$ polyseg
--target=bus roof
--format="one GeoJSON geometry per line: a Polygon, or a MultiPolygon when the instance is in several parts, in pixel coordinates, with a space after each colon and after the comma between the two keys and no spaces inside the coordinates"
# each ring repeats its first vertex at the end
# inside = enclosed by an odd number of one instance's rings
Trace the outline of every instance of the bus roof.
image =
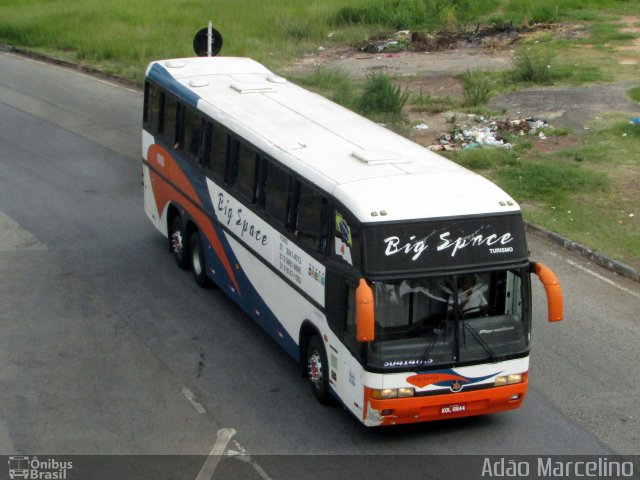
{"type": "Polygon", "coordinates": [[[325,98],[286,81],[255,61],[247,58],[219,57],[196,57],[152,62],[147,69],[147,76],[156,83],[174,93],[186,102],[238,134],[252,144],[332,195],[341,202],[362,222],[384,222],[472,215],[495,214],[519,211],[519,207],[514,200],[490,181],[419,145],[325,98]]]}

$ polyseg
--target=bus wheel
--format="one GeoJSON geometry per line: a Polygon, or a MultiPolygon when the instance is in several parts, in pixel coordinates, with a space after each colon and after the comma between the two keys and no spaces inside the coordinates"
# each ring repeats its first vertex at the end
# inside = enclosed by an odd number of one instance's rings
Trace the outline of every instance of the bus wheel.
{"type": "Polygon", "coordinates": [[[210,280],[206,272],[206,267],[205,256],[199,231],[192,232],[190,243],[190,248],[191,266],[194,278],[196,282],[201,288],[207,288],[210,284],[210,280]]]}
{"type": "Polygon", "coordinates": [[[314,395],[320,403],[327,404],[331,402],[331,394],[329,388],[329,370],[326,352],[320,337],[314,335],[309,340],[306,353],[307,365],[307,375],[311,389],[314,395]]]}
{"type": "Polygon", "coordinates": [[[191,266],[188,255],[187,249],[186,238],[183,224],[181,216],[176,214],[171,223],[169,239],[170,240],[171,250],[177,264],[181,269],[188,270],[191,266]]]}

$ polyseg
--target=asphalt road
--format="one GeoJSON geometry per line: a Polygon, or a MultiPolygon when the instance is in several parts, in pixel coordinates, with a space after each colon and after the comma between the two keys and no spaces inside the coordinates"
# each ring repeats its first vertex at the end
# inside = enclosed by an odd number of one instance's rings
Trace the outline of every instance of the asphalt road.
{"type": "Polygon", "coordinates": [[[249,474],[219,474],[238,464],[256,478],[322,478],[350,478],[379,472],[380,464],[359,460],[361,455],[386,455],[384,464],[408,478],[449,478],[460,463],[426,455],[634,455],[640,453],[640,408],[637,366],[640,362],[640,284],[616,276],[539,238],[529,237],[531,254],[554,269],[563,283],[567,318],[560,324],[546,324],[543,291],[537,284],[529,397],[520,410],[483,417],[386,429],[366,429],[339,407],[321,407],[313,398],[294,361],[219,291],[198,289],[189,273],[177,270],[164,241],[147,220],[142,209],[140,149],[141,93],[71,71],[0,53],[0,454],[99,455],[205,455],[242,453],[243,462],[210,462],[192,475],[185,469],[175,478],[250,478],[249,474]],[[411,462],[394,460],[410,454],[411,462]]]}

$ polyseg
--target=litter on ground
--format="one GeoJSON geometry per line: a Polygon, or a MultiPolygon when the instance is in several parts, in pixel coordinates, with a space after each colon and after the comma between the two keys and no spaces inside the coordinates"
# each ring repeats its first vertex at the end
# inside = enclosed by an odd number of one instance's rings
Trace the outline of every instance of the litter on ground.
{"type": "Polygon", "coordinates": [[[490,120],[482,116],[470,115],[469,122],[458,124],[450,131],[444,133],[439,136],[436,143],[428,147],[435,151],[465,149],[472,149],[482,147],[511,148],[512,144],[505,140],[507,135],[523,136],[527,135],[536,136],[542,140],[547,139],[545,129],[553,128],[545,121],[532,118],[509,120],[490,120]]]}

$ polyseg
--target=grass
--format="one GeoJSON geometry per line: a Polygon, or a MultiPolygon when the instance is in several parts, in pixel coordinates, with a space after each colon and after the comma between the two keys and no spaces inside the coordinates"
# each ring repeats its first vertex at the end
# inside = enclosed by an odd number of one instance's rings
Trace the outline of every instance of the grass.
{"type": "Polygon", "coordinates": [[[628,91],[628,96],[633,100],[637,102],[640,102],[640,86],[635,86],[637,87],[634,87],[628,91]]]}
{"type": "Polygon", "coordinates": [[[411,96],[406,88],[404,90],[387,75],[381,74],[369,76],[363,83],[355,83],[342,71],[323,68],[316,68],[314,73],[305,77],[291,78],[291,80],[326,97],[379,123],[385,124],[389,128],[401,134],[407,135],[409,131],[409,121],[403,109],[411,96]]]}
{"type": "Polygon", "coordinates": [[[305,77],[292,78],[293,81],[307,88],[311,89],[335,102],[340,104],[350,109],[356,109],[358,90],[357,86],[349,77],[346,73],[342,71],[318,67],[312,74],[305,77]]]}
{"type": "Polygon", "coordinates": [[[544,49],[523,49],[515,56],[515,65],[510,75],[512,80],[516,82],[545,84],[550,83],[559,76],[551,65],[553,55],[551,51],[544,49]]]}
{"type": "Polygon", "coordinates": [[[389,76],[385,75],[372,75],[367,78],[361,95],[358,102],[358,110],[364,114],[382,114],[401,115],[409,97],[409,93],[405,88],[404,92],[399,85],[394,85],[389,76]]]}
{"type": "Polygon", "coordinates": [[[336,26],[346,26],[359,24],[370,25],[383,25],[396,30],[408,29],[419,30],[433,30],[441,28],[452,28],[460,24],[466,24],[479,17],[486,11],[495,11],[497,3],[490,0],[376,0],[357,4],[353,4],[340,8],[331,18],[331,23],[336,26]]]}
{"type": "Polygon", "coordinates": [[[486,171],[516,165],[518,161],[516,155],[511,150],[503,149],[488,149],[481,148],[475,149],[451,152],[447,155],[459,164],[474,171],[486,171]]]}
{"type": "Polygon", "coordinates": [[[113,73],[140,78],[147,63],[152,59],[191,56],[193,35],[211,18],[224,37],[223,55],[251,56],[267,64],[277,65],[316,47],[327,40],[329,15],[341,6],[340,0],[312,0],[308,2],[241,0],[223,3],[218,1],[204,2],[193,0],[138,0],[134,2],[122,0],[101,1],[97,0],[78,0],[71,2],[60,0],[0,0],[0,43],[51,53],[66,59],[102,67],[113,73]]]}
{"type": "Polygon", "coordinates": [[[529,144],[529,139],[512,138],[516,148],[509,150],[479,149],[446,153],[453,160],[490,178],[521,203],[526,219],[600,251],[606,252],[640,269],[640,189],[638,185],[640,166],[640,127],[630,124],[627,117],[614,116],[600,121],[580,145],[548,154],[543,154],[529,144]]]}
{"type": "Polygon", "coordinates": [[[462,75],[463,87],[463,105],[466,106],[472,107],[484,104],[488,101],[491,96],[492,90],[491,84],[487,76],[478,70],[468,70],[462,75]]]}
{"type": "Polygon", "coordinates": [[[611,66],[611,54],[601,59],[597,55],[585,61],[583,53],[579,53],[575,47],[567,45],[565,41],[560,41],[539,45],[526,45],[520,48],[515,55],[514,64],[512,69],[504,73],[502,80],[503,84],[509,85],[518,84],[526,86],[534,84],[541,85],[576,85],[601,82],[612,79],[606,73],[611,66]]]}
{"type": "Polygon", "coordinates": [[[537,85],[579,85],[613,80],[620,69],[611,53],[601,55],[590,52],[586,60],[583,53],[579,52],[580,47],[569,45],[563,40],[551,40],[548,33],[542,33],[542,41],[526,41],[517,49],[511,68],[503,71],[487,71],[475,70],[465,72],[461,77],[463,88],[463,99],[459,101],[449,99],[448,104],[468,109],[486,104],[491,97],[505,92],[537,85]]]}
{"type": "Polygon", "coordinates": [[[558,162],[551,158],[529,158],[525,161],[519,161],[495,172],[495,178],[507,191],[511,192],[523,202],[545,202],[553,204],[566,204],[575,192],[607,192],[610,184],[606,177],[597,172],[588,169],[576,163],[558,162]]]}
{"type": "Polygon", "coordinates": [[[429,93],[425,93],[422,88],[417,93],[410,97],[408,102],[410,106],[410,110],[416,112],[422,112],[432,114],[440,113],[458,106],[458,103],[449,96],[444,96],[446,97],[432,95],[429,93]]]}
{"type": "MultiPolygon", "coordinates": [[[[431,97],[422,93],[412,98],[413,110],[431,113],[438,113],[447,109],[458,108],[469,112],[483,114],[482,107],[495,95],[522,88],[538,85],[577,85],[601,82],[611,79],[603,73],[606,69],[597,65],[561,62],[556,60],[556,51],[554,47],[524,45],[516,54],[512,68],[504,71],[492,71],[470,70],[461,75],[463,91],[463,96],[461,100],[446,98],[431,97]]],[[[634,95],[632,90],[628,95],[634,95]]]]}
{"type": "MultiPolygon", "coordinates": [[[[96,0],[20,0],[0,0],[0,43],[26,48],[97,67],[112,73],[139,80],[146,65],[152,59],[192,55],[192,37],[211,18],[224,37],[223,55],[250,56],[273,68],[322,45],[343,44],[367,39],[374,32],[388,32],[402,28],[430,31],[467,25],[498,18],[500,22],[522,24],[539,21],[562,21],[580,18],[601,18],[603,12],[623,14],[640,10],[635,0],[542,0],[535,2],[520,0],[353,0],[346,5],[343,0],[309,0],[305,2],[291,2],[284,0],[237,0],[232,2],[187,0],[111,0],[107,2],[96,0]]],[[[593,30],[600,44],[615,40],[628,39],[630,34],[621,34],[604,21],[593,30]]]]}
{"type": "Polygon", "coordinates": [[[637,11],[637,6],[633,1],[605,0],[537,0],[533,2],[529,0],[512,0],[505,2],[501,13],[501,20],[505,22],[512,22],[520,24],[547,23],[571,20],[576,21],[591,21],[602,17],[603,12],[618,15],[626,14],[637,11]]]}

